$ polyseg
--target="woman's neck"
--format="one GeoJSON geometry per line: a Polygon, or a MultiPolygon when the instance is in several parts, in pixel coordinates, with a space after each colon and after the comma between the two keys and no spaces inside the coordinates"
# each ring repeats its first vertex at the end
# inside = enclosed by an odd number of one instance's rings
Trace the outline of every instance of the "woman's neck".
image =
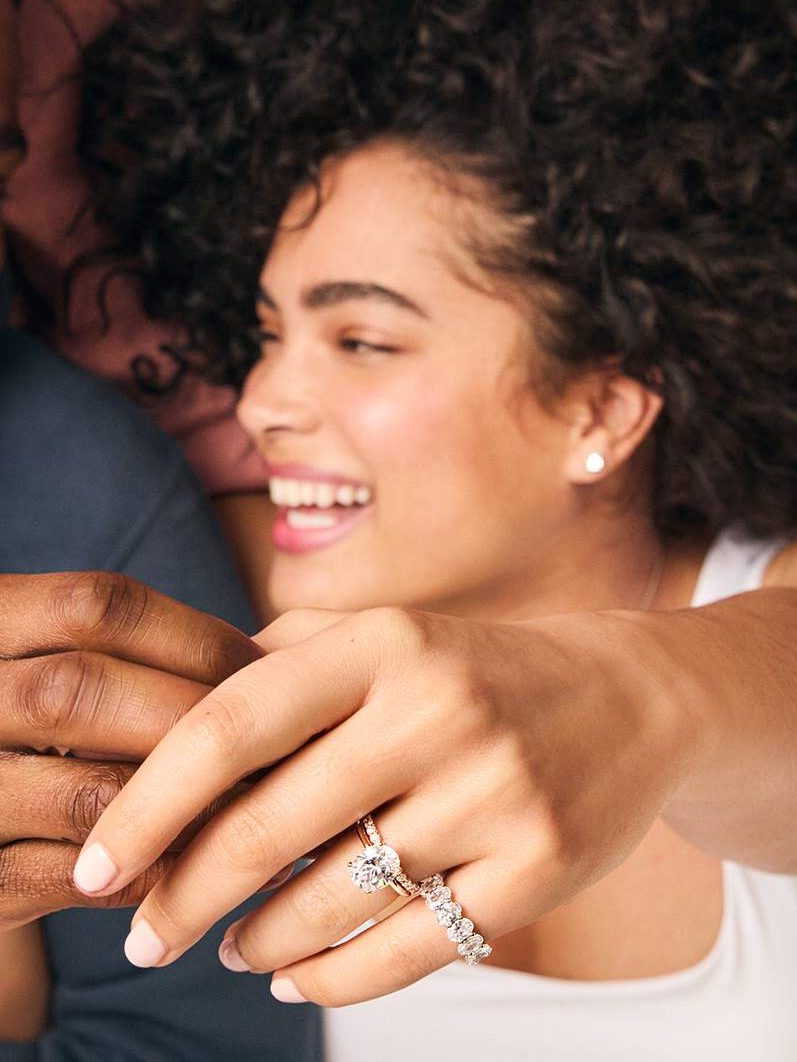
{"type": "Polygon", "coordinates": [[[480,597],[473,595],[459,601],[429,603],[428,607],[482,621],[510,622],[562,613],[614,609],[684,608],[689,606],[708,543],[705,539],[663,543],[649,519],[629,515],[612,520],[605,517],[589,528],[582,526],[556,538],[524,575],[516,573],[503,585],[493,586],[480,597]]]}

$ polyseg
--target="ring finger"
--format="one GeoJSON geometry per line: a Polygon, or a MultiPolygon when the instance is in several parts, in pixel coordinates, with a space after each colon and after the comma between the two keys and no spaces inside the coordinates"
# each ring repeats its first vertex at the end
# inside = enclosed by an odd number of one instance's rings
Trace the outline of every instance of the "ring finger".
{"type": "MultiPolygon", "coordinates": [[[[279,999],[290,1002],[311,1001],[327,1006],[341,1006],[372,999],[404,987],[459,958],[458,945],[449,935],[449,927],[439,925],[435,914],[421,898],[416,898],[388,918],[345,943],[278,970],[272,980],[272,992],[279,999]]],[[[512,927],[512,913],[495,904],[496,894],[505,895],[510,892],[509,884],[490,859],[481,859],[458,868],[445,878],[453,899],[462,905],[462,915],[474,923],[472,933],[479,938],[473,947],[479,947],[512,927]]],[[[254,969],[258,969],[259,960],[258,945],[250,939],[242,922],[235,938],[239,952],[254,969]]]]}
{"type": "MultiPolygon", "coordinates": [[[[363,845],[353,827],[339,842],[281,888],[261,907],[229,930],[225,940],[242,933],[251,954],[258,955],[258,971],[274,970],[315,954],[342,940],[371,919],[377,919],[389,908],[401,906],[399,896],[390,885],[369,894],[355,885],[348,864],[363,852],[363,845]]],[[[414,883],[465,860],[462,830],[448,831],[454,843],[445,849],[425,831],[418,831],[417,823],[429,820],[427,802],[419,797],[400,800],[374,816],[384,843],[395,849],[401,860],[401,869],[414,883]]],[[[222,961],[236,969],[235,956],[226,945],[220,953],[222,961]]]]}

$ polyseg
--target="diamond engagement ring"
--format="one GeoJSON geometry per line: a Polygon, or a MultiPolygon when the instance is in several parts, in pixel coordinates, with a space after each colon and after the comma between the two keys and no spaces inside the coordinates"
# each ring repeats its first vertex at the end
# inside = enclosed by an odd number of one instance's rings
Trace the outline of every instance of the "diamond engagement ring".
{"type": "Polygon", "coordinates": [[[419,888],[420,893],[424,898],[429,909],[435,914],[438,924],[445,929],[450,940],[457,945],[457,951],[469,966],[474,966],[491,954],[492,948],[475,929],[473,922],[464,916],[460,905],[452,899],[451,890],[445,885],[443,877],[439,874],[435,874],[421,881],[419,888]]]}
{"type": "Polygon", "coordinates": [[[372,816],[368,814],[356,822],[357,832],[363,846],[363,851],[347,864],[353,883],[367,893],[377,891],[389,885],[401,896],[411,897],[419,894],[420,886],[414,882],[402,871],[399,856],[392,847],[384,843],[372,816]]]}

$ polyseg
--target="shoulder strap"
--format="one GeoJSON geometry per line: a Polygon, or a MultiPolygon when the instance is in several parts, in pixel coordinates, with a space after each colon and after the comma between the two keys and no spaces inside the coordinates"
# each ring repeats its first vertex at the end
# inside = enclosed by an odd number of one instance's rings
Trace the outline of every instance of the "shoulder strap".
{"type": "Polygon", "coordinates": [[[691,604],[697,607],[737,594],[760,588],[766,570],[770,562],[786,544],[786,539],[756,539],[748,537],[729,528],[718,535],[707,554],[700,572],[691,604]]]}

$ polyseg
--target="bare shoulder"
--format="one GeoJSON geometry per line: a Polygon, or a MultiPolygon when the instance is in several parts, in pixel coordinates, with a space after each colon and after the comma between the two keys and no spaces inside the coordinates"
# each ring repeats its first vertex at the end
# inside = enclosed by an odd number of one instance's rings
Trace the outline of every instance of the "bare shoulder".
{"type": "Polygon", "coordinates": [[[776,555],[768,566],[764,580],[764,585],[768,587],[785,586],[797,586],[797,541],[793,541],[788,544],[776,555]]]}

